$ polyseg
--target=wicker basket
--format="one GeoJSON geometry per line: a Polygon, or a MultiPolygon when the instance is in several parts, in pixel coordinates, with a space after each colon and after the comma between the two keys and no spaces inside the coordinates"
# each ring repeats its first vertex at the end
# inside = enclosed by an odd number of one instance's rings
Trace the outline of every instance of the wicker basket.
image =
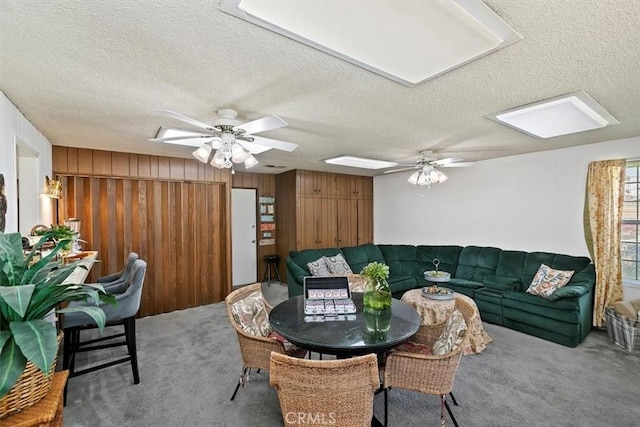
{"type": "Polygon", "coordinates": [[[605,316],[606,326],[609,338],[616,345],[632,353],[640,353],[640,320],[630,319],[623,315],[617,313],[614,309],[609,307],[605,309],[605,316]]]}
{"type": "MultiPolygon", "coordinates": [[[[27,362],[25,369],[14,385],[4,397],[0,398],[0,419],[28,407],[32,406],[45,396],[50,390],[57,361],[57,352],[47,376],[31,362],[27,362]]],[[[57,336],[59,348],[64,333],[60,331],[57,336]]]]}

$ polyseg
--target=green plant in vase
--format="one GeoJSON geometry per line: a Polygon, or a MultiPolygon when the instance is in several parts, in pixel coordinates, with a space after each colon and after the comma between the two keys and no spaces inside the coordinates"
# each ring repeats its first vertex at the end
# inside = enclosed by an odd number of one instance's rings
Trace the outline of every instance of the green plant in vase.
{"type": "Polygon", "coordinates": [[[64,241],[67,242],[61,247],[61,252],[65,253],[69,253],[71,251],[72,243],[73,239],[78,237],[78,233],[71,230],[70,226],[59,224],[57,225],[51,224],[51,227],[47,229],[47,228],[40,229],[35,232],[36,235],[44,236],[45,234],[48,236],[47,240],[52,240],[57,243],[64,241]]]}
{"type": "Polygon", "coordinates": [[[0,232],[0,399],[7,394],[30,362],[47,375],[58,351],[57,329],[55,323],[48,318],[53,311],[60,313],[82,311],[89,315],[102,331],[106,319],[103,311],[99,306],[100,302],[116,305],[116,299],[99,284],[90,284],[82,285],[62,282],[77,268],[87,268],[73,263],[63,264],[56,260],[56,254],[71,242],[70,238],[65,238],[63,230],[47,230],[26,256],[22,250],[22,236],[18,233],[5,234],[0,232]],[[34,256],[46,241],[52,239],[57,240],[57,244],[50,253],[34,262],[34,256]],[[96,306],[58,308],[60,304],[71,301],[92,301],[96,306]]]}
{"type": "Polygon", "coordinates": [[[368,278],[365,287],[363,298],[363,304],[365,308],[369,308],[381,310],[390,307],[392,298],[390,289],[387,280],[389,276],[389,268],[385,263],[373,262],[366,265],[363,269],[360,274],[368,278]]]}

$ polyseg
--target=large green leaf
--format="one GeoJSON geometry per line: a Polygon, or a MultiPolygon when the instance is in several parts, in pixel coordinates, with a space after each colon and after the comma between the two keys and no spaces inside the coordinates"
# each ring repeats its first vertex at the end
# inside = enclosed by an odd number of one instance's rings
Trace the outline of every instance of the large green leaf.
{"type": "Polygon", "coordinates": [[[94,321],[98,327],[101,333],[103,329],[106,322],[106,316],[104,312],[101,308],[92,306],[74,306],[72,307],[68,307],[61,309],[57,310],[57,313],[62,313],[83,312],[90,316],[94,321]]]}
{"type": "Polygon", "coordinates": [[[24,271],[24,256],[22,248],[22,238],[20,233],[10,233],[8,234],[0,233],[0,262],[2,273],[2,278],[0,284],[4,285],[13,286],[20,284],[24,271]],[[5,281],[8,283],[1,283],[5,281]]]}
{"type": "Polygon", "coordinates": [[[47,374],[58,350],[56,329],[54,324],[44,319],[37,319],[23,322],[11,322],[9,326],[17,345],[24,356],[41,370],[47,374]]]}
{"type": "Polygon", "coordinates": [[[35,288],[35,285],[29,284],[31,285],[9,286],[0,286],[0,299],[4,300],[20,317],[24,316],[35,288]]]}
{"type": "Polygon", "coordinates": [[[2,331],[0,329],[0,351],[1,351],[5,344],[11,338],[12,334],[10,331],[6,330],[2,331]]]}
{"type": "MultiPolygon", "coordinates": [[[[24,370],[27,360],[11,337],[3,347],[0,353],[0,398],[7,394],[16,382],[24,370]]],[[[1,333],[5,333],[9,331],[2,331],[1,333]]]]}

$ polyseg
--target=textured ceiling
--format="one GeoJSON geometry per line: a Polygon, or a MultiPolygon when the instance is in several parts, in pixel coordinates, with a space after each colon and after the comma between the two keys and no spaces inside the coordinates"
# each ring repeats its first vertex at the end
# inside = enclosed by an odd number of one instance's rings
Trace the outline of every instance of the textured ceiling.
{"type": "Polygon", "coordinates": [[[190,158],[191,147],[148,142],[160,125],[182,127],[179,122],[152,111],[166,108],[211,124],[219,107],[235,108],[246,121],[274,113],[288,122],[290,126],[259,135],[300,144],[292,154],[275,150],[259,155],[260,164],[253,171],[266,173],[282,171],[265,168],[264,164],[347,173],[377,174],[381,173],[324,164],[323,159],[343,154],[414,163],[420,150],[433,149],[439,158],[453,155],[472,161],[631,137],[640,135],[640,0],[489,0],[485,2],[524,38],[508,47],[411,89],[344,61],[220,12],[214,0],[174,0],[110,1],[0,0],[0,89],[54,145],[60,145],[190,158]],[[562,137],[538,140],[487,119],[486,114],[584,89],[621,122],[618,126],[562,137]]]}

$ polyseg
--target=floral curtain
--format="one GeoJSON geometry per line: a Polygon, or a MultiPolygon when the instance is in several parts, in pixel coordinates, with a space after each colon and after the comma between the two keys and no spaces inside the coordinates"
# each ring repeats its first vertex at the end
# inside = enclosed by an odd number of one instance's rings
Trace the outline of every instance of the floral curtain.
{"type": "Polygon", "coordinates": [[[603,327],[605,308],[622,299],[621,244],[621,231],[623,207],[625,174],[626,161],[621,159],[593,162],[589,164],[587,179],[587,196],[588,218],[587,241],[596,270],[595,298],[593,316],[593,325],[597,327],[603,327]]]}

